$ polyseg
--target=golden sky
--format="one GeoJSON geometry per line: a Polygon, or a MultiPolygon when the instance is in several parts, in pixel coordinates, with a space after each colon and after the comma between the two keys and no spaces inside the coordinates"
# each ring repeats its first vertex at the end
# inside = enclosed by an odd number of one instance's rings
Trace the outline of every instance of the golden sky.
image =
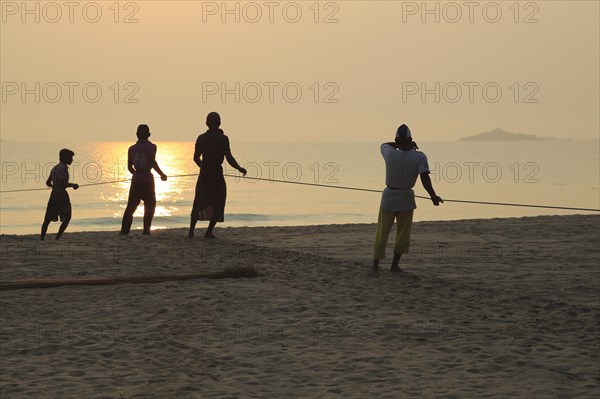
{"type": "Polygon", "coordinates": [[[221,112],[225,132],[237,141],[380,141],[392,138],[398,124],[409,124],[417,141],[452,140],[500,127],[508,131],[575,139],[597,139],[599,134],[599,36],[600,7],[597,1],[478,2],[344,1],[250,1],[118,1],[74,2],[2,1],[0,78],[2,82],[0,126],[2,139],[30,141],[132,141],[137,124],[149,123],[155,141],[192,140],[205,129],[204,120],[209,111],[221,112]]]}

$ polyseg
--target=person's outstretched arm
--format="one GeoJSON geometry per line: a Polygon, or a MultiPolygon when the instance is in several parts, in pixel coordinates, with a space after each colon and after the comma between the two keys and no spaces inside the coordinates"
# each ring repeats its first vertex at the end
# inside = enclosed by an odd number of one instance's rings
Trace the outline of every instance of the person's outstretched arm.
{"type": "Polygon", "coordinates": [[[133,175],[136,171],[134,167],[132,152],[130,148],[128,152],[128,157],[127,168],[129,172],[133,175]]]}
{"type": "Polygon", "coordinates": [[[194,156],[193,159],[194,161],[198,166],[200,169],[202,166],[202,162],[201,160],[202,150],[198,140],[197,142],[196,140],[194,156]]]}
{"type": "Polygon", "coordinates": [[[75,183],[70,183],[68,182],[69,178],[68,172],[67,171],[64,177],[66,182],[66,186],[67,188],[70,187],[76,190],[79,188],[79,185],[75,183]]]}
{"type": "Polygon", "coordinates": [[[230,148],[229,141],[227,138],[225,156],[228,162],[231,166],[239,171],[245,176],[247,172],[246,169],[242,168],[237,162],[233,156],[230,148]]]}
{"type": "Polygon", "coordinates": [[[430,180],[429,172],[425,172],[420,174],[421,181],[423,186],[430,196],[431,199],[434,205],[437,206],[441,203],[443,203],[443,202],[442,198],[437,195],[432,185],[431,178],[430,180]]]}
{"type": "Polygon", "coordinates": [[[158,164],[156,160],[157,147],[153,143],[153,149],[151,155],[151,168],[152,168],[157,171],[157,172],[160,176],[162,181],[166,181],[167,180],[167,176],[163,173],[158,164]]]}
{"type": "Polygon", "coordinates": [[[152,167],[158,172],[160,176],[162,181],[166,181],[167,179],[167,175],[163,173],[163,172],[160,168],[156,160],[153,161],[153,165],[152,167]]]}

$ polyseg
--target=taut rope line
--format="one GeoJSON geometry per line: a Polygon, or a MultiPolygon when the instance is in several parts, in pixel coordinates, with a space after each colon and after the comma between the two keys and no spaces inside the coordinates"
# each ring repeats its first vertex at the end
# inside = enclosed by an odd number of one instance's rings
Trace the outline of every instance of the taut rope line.
{"type": "MultiPolygon", "coordinates": [[[[504,206],[539,208],[547,209],[568,210],[594,212],[600,212],[600,209],[588,208],[541,205],[532,204],[510,203],[479,201],[464,200],[452,199],[443,199],[444,202],[450,202],[489,205],[504,206]]],[[[232,177],[253,180],[292,184],[318,187],[340,189],[354,191],[381,193],[381,190],[363,188],[346,186],[338,186],[322,184],[273,179],[260,178],[256,177],[245,177],[238,175],[223,174],[226,177],[232,177]]],[[[83,187],[119,183],[131,181],[128,179],[82,184],[78,187],[83,187]]],[[[42,191],[50,190],[49,188],[37,188],[33,189],[11,190],[0,191],[0,194],[21,192],[42,191]]],[[[169,176],[169,178],[194,177],[198,176],[197,172],[196,174],[175,175],[169,176]]],[[[429,199],[429,197],[415,195],[416,198],[425,199],[429,199]]]]}

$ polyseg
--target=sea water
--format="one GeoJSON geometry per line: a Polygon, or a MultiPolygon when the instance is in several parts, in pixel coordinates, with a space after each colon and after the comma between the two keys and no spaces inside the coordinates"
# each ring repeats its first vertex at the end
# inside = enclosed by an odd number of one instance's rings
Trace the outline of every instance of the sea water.
{"type": "MultiPolygon", "coordinates": [[[[232,138],[232,152],[238,162],[248,170],[248,178],[226,177],[228,191],[224,226],[282,226],[376,222],[381,193],[347,190],[339,187],[353,187],[381,191],[385,186],[385,167],[379,148],[381,143],[358,142],[322,143],[241,143],[232,138]],[[299,182],[332,186],[324,187],[290,184],[299,182]],[[285,182],[257,180],[251,178],[278,180],[285,182]]],[[[419,149],[427,154],[434,188],[442,198],[453,199],[591,208],[600,208],[599,141],[558,141],[466,142],[422,142],[419,149]]],[[[74,216],[67,231],[119,230],[130,184],[126,163],[128,147],[134,142],[58,143],[26,143],[1,141],[2,191],[36,189],[43,190],[0,194],[0,234],[26,234],[39,232],[50,191],[44,187],[49,171],[58,161],[58,151],[65,146],[76,153],[70,172],[71,181],[83,185],[77,190],[69,189],[74,216]]],[[[157,206],[152,229],[186,227],[189,221],[198,169],[193,160],[194,142],[157,142],[157,163],[170,178],[166,181],[156,180],[157,206]]],[[[429,200],[417,199],[416,221],[508,217],[583,213],[573,211],[457,203],[447,202],[436,208],[429,200]]],[[[135,214],[133,229],[141,228],[142,204],[135,214]]],[[[428,196],[418,180],[414,190],[417,195],[428,196]]],[[[225,162],[225,174],[240,175],[225,162]]]]}

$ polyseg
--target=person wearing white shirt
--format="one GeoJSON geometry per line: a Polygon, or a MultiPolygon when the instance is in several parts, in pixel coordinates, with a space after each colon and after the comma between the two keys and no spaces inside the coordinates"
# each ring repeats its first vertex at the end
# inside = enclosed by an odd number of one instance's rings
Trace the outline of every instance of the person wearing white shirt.
{"type": "Polygon", "coordinates": [[[374,249],[374,255],[373,272],[377,273],[379,268],[379,261],[386,258],[385,250],[390,232],[395,220],[397,224],[397,230],[394,248],[394,255],[390,272],[401,272],[399,265],[400,259],[403,253],[408,253],[410,244],[410,238],[413,215],[416,205],[413,188],[419,176],[423,186],[428,193],[434,205],[437,206],[444,201],[435,193],[429,176],[430,172],[426,155],[418,150],[416,143],[412,139],[410,129],[404,124],[397,129],[395,142],[381,144],[381,153],[386,163],[386,187],[383,191],[380,206],[374,249]]]}

